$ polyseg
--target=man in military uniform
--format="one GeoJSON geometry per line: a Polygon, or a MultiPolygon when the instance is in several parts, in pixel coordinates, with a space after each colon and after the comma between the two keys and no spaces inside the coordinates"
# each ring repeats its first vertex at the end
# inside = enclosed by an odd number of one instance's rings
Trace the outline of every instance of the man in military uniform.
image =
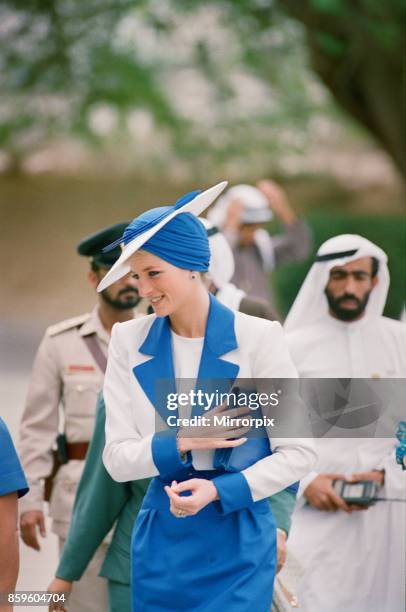
{"type": "MultiPolygon", "coordinates": [[[[45,538],[44,495],[44,481],[53,471],[53,448],[59,431],[58,448],[65,454],[65,463],[59,468],[53,481],[49,510],[52,518],[52,531],[57,534],[61,552],[68,531],[76,489],[81,476],[88,445],[92,435],[94,423],[97,395],[102,387],[111,329],[114,324],[131,318],[142,310],[135,282],[129,274],[99,295],[97,304],[92,312],[59,323],[48,328],[36,355],[20,432],[20,456],[28,479],[30,490],[22,501],[20,508],[20,526],[22,538],[26,545],[40,551],[38,532],[45,538]]],[[[103,247],[122,236],[126,223],[121,223],[105,229],[83,240],[78,247],[79,254],[90,258],[89,282],[94,289],[122,252],[119,247],[106,253],[102,251],[103,247]]],[[[70,608],[76,612],[101,611],[107,608],[107,591],[105,581],[97,576],[101,562],[105,555],[107,545],[103,543],[82,579],[76,584],[70,599],[70,608]]]]}

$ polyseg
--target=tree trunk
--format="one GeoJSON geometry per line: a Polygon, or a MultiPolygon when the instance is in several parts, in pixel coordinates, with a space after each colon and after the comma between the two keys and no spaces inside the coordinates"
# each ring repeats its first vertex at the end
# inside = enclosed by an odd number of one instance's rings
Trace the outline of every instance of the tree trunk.
{"type": "Polygon", "coordinates": [[[302,22],[305,26],[309,45],[311,62],[315,71],[332,93],[339,104],[371,133],[389,154],[402,174],[405,175],[405,144],[403,126],[402,71],[403,51],[403,11],[395,0],[377,4],[374,8],[375,14],[370,13],[363,5],[362,0],[340,0],[340,2],[324,2],[288,0],[279,0],[279,4],[293,17],[302,22]]]}

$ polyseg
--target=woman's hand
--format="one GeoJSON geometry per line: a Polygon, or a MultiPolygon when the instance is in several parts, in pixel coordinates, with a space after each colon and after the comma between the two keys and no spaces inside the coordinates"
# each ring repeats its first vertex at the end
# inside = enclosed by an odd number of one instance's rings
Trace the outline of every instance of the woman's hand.
{"type": "MultiPolygon", "coordinates": [[[[72,582],[68,581],[55,577],[52,581],[48,587],[47,592],[52,593],[64,594],[67,599],[72,589],[72,582]]],[[[49,604],[48,611],[52,612],[56,610],[64,612],[67,612],[68,608],[67,605],[67,601],[63,602],[52,602],[49,604]]]]}
{"type": "Polygon", "coordinates": [[[178,434],[178,451],[183,454],[190,450],[194,450],[198,449],[202,450],[233,447],[242,445],[247,439],[243,437],[250,429],[251,425],[242,425],[241,418],[250,413],[249,407],[242,407],[229,409],[225,403],[204,414],[205,421],[205,425],[200,426],[180,427],[178,434]],[[220,417],[227,417],[224,424],[217,424],[214,419],[215,416],[220,417]]]}
{"type": "Polygon", "coordinates": [[[205,479],[194,478],[177,484],[176,480],[172,482],[171,487],[165,485],[165,489],[170,501],[170,511],[178,518],[183,518],[197,514],[200,510],[213,501],[219,499],[217,489],[212,481],[205,479]],[[187,496],[181,496],[180,493],[190,490],[191,494],[187,496]]]}

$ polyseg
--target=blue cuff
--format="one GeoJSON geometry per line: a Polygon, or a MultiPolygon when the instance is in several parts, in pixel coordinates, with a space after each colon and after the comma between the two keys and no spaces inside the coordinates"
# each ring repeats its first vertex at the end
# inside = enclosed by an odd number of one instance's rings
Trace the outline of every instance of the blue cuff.
{"type": "Polygon", "coordinates": [[[213,479],[213,482],[216,487],[220,499],[219,503],[221,507],[222,514],[226,514],[250,506],[254,503],[248,483],[244,476],[239,472],[234,473],[228,473],[213,479]]]}
{"type": "Polygon", "coordinates": [[[182,470],[189,468],[192,464],[192,457],[190,452],[187,453],[185,461],[182,459],[177,447],[177,441],[175,435],[165,432],[161,432],[153,435],[151,447],[153,460],[162,478],[168,478],[182,470]]]}

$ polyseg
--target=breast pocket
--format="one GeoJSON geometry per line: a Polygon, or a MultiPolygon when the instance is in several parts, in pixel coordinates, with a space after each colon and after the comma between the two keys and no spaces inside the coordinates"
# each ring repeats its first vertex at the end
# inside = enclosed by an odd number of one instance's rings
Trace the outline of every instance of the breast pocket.
{"type": "Polygon", "coordinates": [[[66,416],[90,416],[94,417],[95,413],[97,397],[102,387],[102,381],[96,378],[76,377],[65,380],[63,398],[64,407],[66,416]]]}

